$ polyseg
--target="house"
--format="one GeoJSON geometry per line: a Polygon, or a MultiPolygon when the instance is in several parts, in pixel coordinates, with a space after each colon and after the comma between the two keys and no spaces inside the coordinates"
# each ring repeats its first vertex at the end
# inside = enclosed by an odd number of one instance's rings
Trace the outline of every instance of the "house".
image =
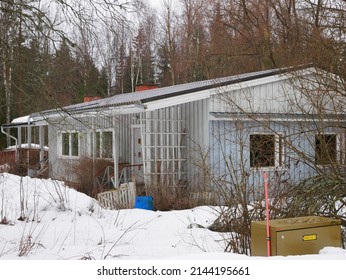
{"type": "MultiPolygon", "coordinates": [[[[78,181],[74,167],[87,158],[93,167],[90,172],[86,168],[84,174],[91,173],[101,185],[116,186],[124,180],[135,179],[138,185],[153,186],[188,187],[192,189],[203,189],[214,186],[231,189],[235,185],[244,184],[254,195],[263,181],[263,173],[267,172],[272,183],[278,186],[296,183],[303,179],[325,171],[343,170],[345,163],[345,96],[339,91],[341,83],[338,77],[313,67],[274,69],[203,81],[118,95],[33,114],[27,117],[27,122],[4,125],[1,130],[18,127],[18,131],[24,127],[28,129],[39,128],[39,146],[49,145],[49,174],[51,178],[72,182],[78,181]],[[44,140],[44,127],[48,129],[48,144],[44,140]]],[[[18,134],[10,136],[18,140],[18,134]]]]}

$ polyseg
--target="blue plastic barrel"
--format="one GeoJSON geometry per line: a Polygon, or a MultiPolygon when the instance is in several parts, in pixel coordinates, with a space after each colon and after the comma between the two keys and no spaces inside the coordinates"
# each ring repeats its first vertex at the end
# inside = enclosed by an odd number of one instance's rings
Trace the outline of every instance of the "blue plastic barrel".
{"type": "Polygon", "coordinates": [[[135,204],[135,208],[142,209],[150,210],[154,210],[153,201],[153,197],[151,196],[137,196],[136,199],[135,204]]]}

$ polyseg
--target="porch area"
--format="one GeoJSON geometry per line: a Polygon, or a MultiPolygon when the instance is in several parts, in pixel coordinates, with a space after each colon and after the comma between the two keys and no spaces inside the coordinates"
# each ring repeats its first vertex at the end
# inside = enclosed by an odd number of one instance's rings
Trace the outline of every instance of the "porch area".
{"type": "Polygon", "coordinates": [[[49,177],[48,148],[42,151],[38,148],[19,148],[14,146],[12,147],[0,152],[0,166],[2,166],[1,171],[4,172],[9,172],[17,175],[24,176],[36,177],[45,179],[49,177]]]}

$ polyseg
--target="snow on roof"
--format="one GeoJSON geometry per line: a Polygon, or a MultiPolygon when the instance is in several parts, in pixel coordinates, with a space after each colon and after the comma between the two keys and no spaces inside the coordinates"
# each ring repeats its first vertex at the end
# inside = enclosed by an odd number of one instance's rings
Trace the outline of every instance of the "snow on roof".
{"type": "MultiPolygon", "coordinates": [[[[28,149],[29,148],[29,144],[27,143],[23,144],[22,144],[15,146],[16,145],[10,146],[9,146],[4,150],[9,151],[17,149],[15,148],[19,148],[28,149]]],[[[31,149],[40,149],[40,145],[39,144],[35,144],[31,143],[30,146],[31,149]]],[[[49,149],[49,147],[47,146],[45,146],[43,147],[45,151],[48,151],[49,149]]]]}
{"type": "Polygon", "coordinates": [[[24,116],[16,118],[11,121],[11,124],[28,123],[34,122],[33,121],[32,117],[29,116],[31,115],[26,115],[28,116],[24,116]]]}

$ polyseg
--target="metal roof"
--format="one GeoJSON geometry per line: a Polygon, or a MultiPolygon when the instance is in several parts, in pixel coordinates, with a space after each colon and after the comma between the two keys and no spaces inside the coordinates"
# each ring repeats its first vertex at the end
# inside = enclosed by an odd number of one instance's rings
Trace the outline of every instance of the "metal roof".
{"type": "Polygon", "coordinates": [[[59,109],[40,112],[43,113],[56,112],[61,110],[73,113],[74,112],[80,112],[86,110],[115,106],[119,106],[135,104],[142,104],[150,101],[164,99],[169,97],[181,95],[199,91],[202,90],[216,88],[218,87],[250,80],[262,78],[287,72],[287,68],[282,68],[278,69],[274,69],[243,74],[226,77],[183,84],[154,89],[151,89],[143,91],[130,93],[120,94],[105,98],[78,104],[70,105],[59,109]]]}
{"type": "Polygon", "coordinates": [[[220,78],[194,82],[154,89],[151,89],[143,91],[130,93],[120,94],[105,98],[82,103],[76,104],[32,114],[31,116],[35,119],[46,118],[51,116],[51,115],[64,113],[71,114],[97,111],[105,108],[114,107],[120,107],[128,105],[138,105],[142,106],[147,102],[159,100],[163,100],[170,97],[181,96],[187,94],[234,84],[282,74],[286,73],[293,70],[308,68],[306,65],[301,67],[294,67],[280,68],[254,72],[220,78]]]}

